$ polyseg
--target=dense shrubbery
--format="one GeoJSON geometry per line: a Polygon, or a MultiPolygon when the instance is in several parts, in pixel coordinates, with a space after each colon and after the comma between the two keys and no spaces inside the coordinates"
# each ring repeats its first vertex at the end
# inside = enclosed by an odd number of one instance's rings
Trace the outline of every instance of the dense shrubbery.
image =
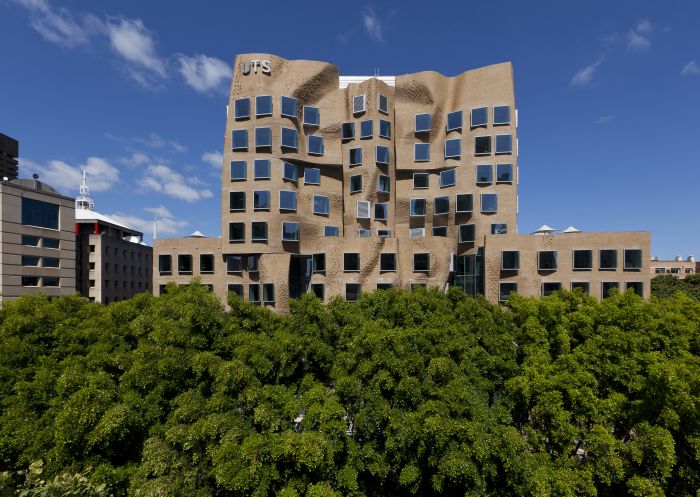
{"type": "Polygon", "coordinates": [[[646,302],[629,293],[598,302],[579,294],[564,293],[541,299],[512,298],[506,310],[455,291],[408,294],[386,290],[364,295],[358,305],[336,300],[325,306],[311,295],[296,301],[289,316],[279,316],[234,299],[228,314],[211,294],[193,284],[157,298],[146,295],[105,307],[74,297],[51,300],[27,296],[0,309],[0,473],[7,496],[21,485],[26,495],[104,495],[176,496],[243,495],[325,496],[348,495],[692,496],[700,485],[700,303],[682,295],[646,302]],[[31,493],[42,485],[55,490],[31,493]]]}
{"type": "Polygon", "coordinates": [[[672,297],[677,292],[683,292],[694,299],[700,301],[700,274],[693,274],[681,279],[673,275],[661,275],[657,276],[651,280],[651,285],[652,295],[662,299],[672,297]]]}

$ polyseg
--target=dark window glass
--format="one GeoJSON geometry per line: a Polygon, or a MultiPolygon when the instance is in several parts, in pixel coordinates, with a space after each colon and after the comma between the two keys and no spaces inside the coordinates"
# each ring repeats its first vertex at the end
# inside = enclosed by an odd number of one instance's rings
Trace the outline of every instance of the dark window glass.
{"type": "Polygon", "coordinates": [[[313,200],[313,214],[320,214],[327,215],[329,212],[329,197],[320,195],[314,195],[313,200]]]}
{"type": "Polygon", "coordinates": [[[415,143],[414,146],[414,160],[417,162],[424,162],[430,160],[430,143],[415,143]]]}
{"type": "Polygon", "coordinates": [[[39,266],[40,258],[41,257],[35,256],[31,256],[23,255],[21,258],[21,265],[24,266],[39,266]]]}
{"type": "Polygon", "coordinates": [[[308,138],[308,153],[314,155],[324,155],[324,149],[323,136],[309,135],[308,138]]]}
{"type": "Polygon", "coordinates": [[[460,111],[455,111],[447,114],[447,131],[457,130],[462,128],[463,124],[463,113],[460,109],[460,111]]]}
{"type": "Polygon", "coordinates": [[[259,270],[259,255],[255,254],[252,254],[247,256],[247,268],[248,272],[258,272],[259,270]]]}
{"type": "Polygon", "coordinates": [[[498,124],[510,124],[510,106],[497,106],[493,108],[493,124],[497,125],[498,124]]]}
{"type": "Polygon", "coordinates": [[[382,192],[389,193],[390,191],[390,177],[385,175],[379,175],[378,178],[377,191],[382,192]]]}
{"type": "Polygon", "coordinates": [[[284,161],[283,166],[283,179],[294,181],[298,181],[298,169],[296,165],[284,161]]]}
{"type": "Polygon", "coordinates": [[[410,199],[410,216],[426,216],[426,203],[425,199],[410,199]]]}
{"type": "Polygon", "coordinates": [[[38,246],[40,238],[36,236],[25,235],[21,235],[21,244],[27,246],[38,246]]]}
{"type": "Polygon", "coordinates": [[[475,155],[487,155],[491,154],[491,136],[480,136],[475,138],[475,155]]]}
{"type": "Polygon", "coordinates": [[[280,194],[280,210],[286,210],[295,211],[297,207],[297,203],[296,192],[290,191],[286,191],[282,190],[279,194],[280,194]]]}
{"type": "Polygon", "coordinates": [[[512,153],[512,135],[496,135],[496,154],[508,154],[512,153]]]}
{"type": "Polygon", "coordinates": [[[440,184],[441,188],[444,187],[454,186],[456,183],[456,169],[450,169],[440,172],[440,184]]]}
{"type": "Polygon", "coordinates": [[[506,302],[509,298],[511,293],[517,292],[517,283],[503,283],[503,282],[499,284],[499,302],[506,302]]]}
{"type": "Polygon", "coordinates": [[[538,251],[538,270],[557,270],[557,251],[538,251]]]}
{"type": "Polygon", "coordinates": [[[22,286],[38,286],[39,284],[39,277],[35,276],[22,276],[21,278],[21,282],[22,286]]]}
{"type": "Polygon", "coordinates": [[[392,272],[396,271],[396,253],[380,253],[380,271],[385,272],[392,272]]]}
{"type": "Polygon", "coordinates": [[[475,240],[475,224],[464,224],[459,226],[459,240],[458,238],[459,243],[473,243],[475,240]]]}
{"type": "Polygon", "coordinates": [[[346,286],[346,300],[349,302],[355,302],[359,301],[360,297],[361,289],[361,284],[347,283],[346,286]]]}
{"type": "Polygon", "coordinates": [[[344,253],[344,271],[349,272],[356,272],[360,270],[360,257],[359,253],[344,253]]]}
{"type": "Polygon", "coordinates": [[[299,241],[299,223],[293,222],[283,222],[282,231],[282,236],[284,241],[299,241]]]}
{"type": "Polygon", "coordinates": [[[638,249],[625,249],[624,252],[624,270],[638,270],[642,269],[642,251],[638,249]]]}
{"type": "Polygon", "coordinates": [[[346,140],[355,138],[355,123],[353,122],[347,122],[342,124],[342,139],[346,140]]]}
{"type": "Polygon", "coordinates": [[[390,138],[391,136],[391,124],[389,121],[385,120],[380,120],[379,123],[380,123],[379,136],[385,138],[390,138]]]}
{"type": "Polygon", "coordinates": [[[245,211],[246,207],[246,196],[245,192],[230,192],[230,211],[245,211]]]}
{"type": "Polygon", "coordinates": [[[362,164],[362,149],[360,148],[352,148],[349,152],[350,157],[349,158],[349,164],[352,165],[358,165],[362,164]]]}
{"type": "Polygon", "coordinates": [[[360,138],[371,138],[373,135],[373,121],[371,120],[365,120],[360,122],[360,138]]]}
{"type": "Polygon", "coordinates": [[[268,229],[267,222],[251,222],[252,240],[255,241],[266,241],[268,238],[268,229]]]}
{"type": "Polygon", "coordinates": [[[619,290],[619,283],[617,282],[602,282],[601,287],[602,293],[602,297],[606,299],[609,295],[610,297],[610,292],[614,290],[619,290]]]}
{"type": "Polygon", "coordinates": [[[599,269],[604,270],[613,270],[617,268],[617,250],[609,250],[600,250],[599,255],[599,269]]]}
{"type": "Polygon", "coordinates": [[[339,228],[336,226],[324,226],[324,236],[327,237],[335,237],[339,236],[339,228]]]}
{"type": "Polygon", "coordinates": [[[590,292],[589,283],[587,282],[573,282],[572,281],[571,286],[572,291],[578,289],[584,293],[585,294],[589,294],[590,292]]]}
{"type": "Polygon", "coordinates": [[[432,229],[432,236],[436,236],[445,237],[448,235],[448,230],[447,226],[434,226],[432,229]]]}
{"type": "Polygon", "coordinates": [[[254,191],[254,210],[270,210],[270,191],[254,191]]]}
{"type": "Polygon", "coordinates": [[[502,183],[513,183],[513,169],[512,164],[497,164],[497,182],[502,183]]]}
{"type": "Polygon", "coordinates": [[[281,115],[286,117],[290,117],[296,119],[297,117],[297,100],[294,98],[285,96],[281,96],[281,115]]]}
{"type": "Polygon", "coordinates": [[[429,173],[414,173],[413,178],[413,189],[420,189],[429,188],[429,173]]]}
{"type": "Polygon", "coordinates": [[[54,277],[44,276],[43,279],[43,286],[46,287],[56,287],[60,286],[60,278],[58,277],[54,277]]]}
{"type": "Polygon", "coordinates": [[[275,303],[275,298],[274,283],[265,283],[262,285],[263,303],[275,303]]]}
{"type": "Polygon", "coordinates": [[[298,149],[298,134],[296,129],[283,127],[281,130],[281,145],[283,148],[298,149]]]}
{"type": "Polygon", "coordinates": [[[380,112],[384,113],[388,113],[388,99],[385,95],[381,94],[379,94],[378,99],[378,108],[380,112]]]}
{"type": "Polygon", "coordinates": [[[501,268],[503,270],[519,270],[519,251],[502,251],[501,268]]]}
{"type": "Polygon", "coordinates": [[[488,107],[481,107],[479,108],[475,108],[471,110],[471,127],[481,126],[485,126],[488,122],[488,107]]]}
{"type": "Polygon", "coordinates": [[[248,289],[249,287],[249,301],[252,302],[259,302],[260,300],[260,285],[258,284],[249,284],[248,289]]]}
{"type": "Polygon", "coordinates": [[[482,164],[476,166],[476,180],[477,184],[491,184],[493,181],[493,169],[492,165],[488,164],[482,164]]]}
{"type": "Polygon", "coordinates": [[[239,284],[228,284],[228,292],[236,295],[240,298],[243,298],[243,285],[239,284]]]}
{"type": "Polygon", "coordinates": [[[193,270],[193,259],[192,255],[188,254],[178,254],[178,273],[191,273],[193,270]]]}
{"type": "Polygon", "coordinates": [[[322,300],[324,300],[325,289],[323,284],[311,284],[311,292],[318,298],[322,300]]]}
{"type": "Polygon", "coordinates": [[[52,229],[58,229],[59,225],[59,205],[32,199],[26,197],[22,197],[21,205],[22,211],[22,225],[34,226],[52,229]]]}
{"type": "Polygon", "coordinates": [[[375,152],[376,158],[376,163],[381,164],[388,164],[389,160],[389,149],[384,146],[376,146],[375,152]]]}
{"type": "Polygon", "coordinates": [[[263,116],[272,115],[272,96],[256,96],[256,116],[263,116]]]}
{"type": "Polygon", "coordinates": [[[172,272],[172,255],[164,255],[160,254],[158,259],[159,261],[159,273],[168,273],[172,272]]]}
{"type": "Polygon", "coordinates": [[[542,296],[548,296],[557,291],[561,289],[561,283],[559,282],[544,282],[546,283],[542,283],[542,296]]]}
{"type": "Polygon", "coordinates": [[[245,180],[247,175],[246,172],[246,161],[240,161],[231,161],[230,166],[231,171],[230,176],[232,181],[236,181],[245,180]]]}
{"type": "Polygon", "coordinates": [[[60,260],[59,258],[49,257],[44,257],[42,262],[42,266],[48,268],[58,268],[60,264],[60,260]]]}
{"type": "Polygon", "coordinates": [[[377,283],[376,287],[378,291],[379,290],[389,290],[393,288],[393,284],[389,283],[377,283]]]}
{"type": "Polygon", "coordinates": [[[272,146],[272,139],[271,128],[267,127],[260,128],[255,128],[255,144],[256,148],[268,148],[272,146]]]}
{"type": "Polygon", "coordinates": [[[430,254],[426,253],[418,253],[414,254],[413,261],[413,268],[414,272],[424,272],[429,271],[430,267],[430,254]]]}
{"type": "Polygon", "coordinates": [[[391,237],[391,230],[381,229],[380,228],[377,232],[377,236],[381,238],[387,238],[391,237]]]}
{"type": "Polygon", "coordinates": [[[326,260],[325,253],[312,254],[312,272],[326,272],[326,260]]]}
{"type": "Polygon", "coordinates": [[[227,272],[233,272],[235,273],[242,272],[243,268],[243,257],[240,255],[229,255],[226,260],[227,262],[227,272]]]}
{"type": "Polygon", "coordinates": [[[388,204],[386,203],[375,203],[375,211],[374,216],[376,220],[386,220],[388,217],[388,204]]]}
{"type": "Polygon", "coordinates": [[[426,113],[421,114],[417,114],[415,117],[415,132],[429,132],[431,128],[431,115],[426,113]]]}
{"type": "Polygon", "coordinates": [[[210,254],[200,254],[200,273],[214,273],[214,266],[215,262],[214,259],[214,255],[210,254]]]}
{"type": "Polygon", "coordinates": [[[448,214],[449,212],[449,196],[442,196],[440,197],[435,197],[433,203],[433,215],[448,214]]]}
{"type": "Polygon", "coordinates": [[[643,283],[641,282],[627,282],[626,285],[626,290],[632,289],[637,296],[643,297],[643,283]]]}
{"type": "Polygon", "coordinates": [[[592,270],[592,250],[573,250],[573,270],[592,270]]]}
{"type": "Polygon", "coordinates": [[[254,162],[254,177],[257,181],[257,179],[270,179],[270,160],[264,159],[256,159],[254,162]]]}
{"type": "Polygon", "coordinates": [[[232,150],[246,150],[248,146],[248,130],[232,130],[232,150]]]}
{"type": "Polygon", "coordinates": [[[350,177],[350,193],[354,193],[363,191],[362,190],[362,175],[355,175],[350,177]]]}
{"type": "Polygon", "coordinates": [[[481,194],[481,212],[497,212],[497,206],[498,194],[481,194]]]}
{"type": "Polygon", "coordinates": [[[229,223],[229,241],[234,242],[241,242],[245,240],[245,223],[238,222],[229,223]]]}
{"type": "Polygon", "coordinates": [[[456,212],[460,213],[469,212],[473,211],[473,194],[456,194],[456,212]]]}
{"type": "Polygon", "coordinates": [[[250,102],[249,98],[242,98],[234,100],[234,113],[235,119],[242,119],[250,117],[250,102]]]}
{"type": "Polygon", "coordinates": [[[498,235],[507,234],[507,224],[503,223],[493,223],[495,224],[491,224],[491,234],[494,235],[498,235]]]}

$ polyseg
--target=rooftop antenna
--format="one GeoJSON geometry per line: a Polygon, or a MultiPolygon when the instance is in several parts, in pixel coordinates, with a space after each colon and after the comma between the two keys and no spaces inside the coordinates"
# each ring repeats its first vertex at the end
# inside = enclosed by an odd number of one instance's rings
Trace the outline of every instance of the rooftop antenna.
{"type": "Polygon", "coordinates": [[[154,218],[153,223],[153,240],[156,240],[157,238],[157,218],[154,218]]]}
{"type": "Polygon", "coordinates": [[[87,184],[86,174],[86,170],[83,170],[82,180],[79,191],[80,191],[80,196],[76,200],[75,205],[76,209],[89,210],[91,211],[94,210],[94,202],[89,196],[89,188],[87,184]]]}

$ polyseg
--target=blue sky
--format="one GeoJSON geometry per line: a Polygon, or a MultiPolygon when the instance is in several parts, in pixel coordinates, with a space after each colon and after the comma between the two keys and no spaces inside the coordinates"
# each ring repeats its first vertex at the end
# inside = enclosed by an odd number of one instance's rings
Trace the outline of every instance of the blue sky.
{"type": "Polygon", "coordinates": [[[451,76],[468,69],[509,60],[514,63],[516,100],[519,111],[520,232],[530,232],[545,223],[562,230],[571,224],[585,231],[652,231],[652,253],[665,258],[700,253],[700,222],[698,218],[698,154],[691,148],[700,142],[700,2],[603,1],[379,2],[146,2],[140,1],[100,2],[57,0],[0,0],[0,42],[3,64],[0,80],[0,131],[19,139],[23,177],[35,172],[64,193],[77,196],[81,169],[87,168],[97,211],[116,216],[150,235],[152,218],[158,216],[161,236],[182,236],[198,229],[213,237],[219,234],[220,166],[231,65],[235,54],[250,52],[274,53],[283,57],[327,60],[339,66],[342,74],[399,74],[431,69],[451,76]]]}

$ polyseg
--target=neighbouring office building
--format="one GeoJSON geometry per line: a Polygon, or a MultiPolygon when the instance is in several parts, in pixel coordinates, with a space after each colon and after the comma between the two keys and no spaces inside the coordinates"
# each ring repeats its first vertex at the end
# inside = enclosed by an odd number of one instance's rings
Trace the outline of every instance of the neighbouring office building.
{"type": "Polygon", "coordinates": [[[16,179],[18,176],[18,163],[17,159],[19,155],[18,146],[18,141],[6,135],[0,133],[0,180],[8,181],[16,179]]]}
{"type": "Polygon", "coordinates": [[[700,264],[696,261],[694,256],[688,256],[685,260],[681,256],[677,256],[672,260],[661,260],[657,257],[652,257],[650,265],[651,267],[652,277],[666,274],[675,276],[681,279],[700,271],[700,264]]]}
{"type": "Polygon", "coordinates": [[[517,235],[518,183],[518,116],[514,97],[512,64],[504,63],[467,71],[452,78],[430,71],[391,77],[341,77],[338,68],[325,62],[284,59],[268,54],[249,54],[236,57],[226,123],[221,212],[221,238],[158,239],[154,247],[154,291],[160,291],[168,281],[183,284],[197,277],[223,299],[231,291],[250,301],[286,310],[289,300],[309,291],[324,299],[339,295],[351,301],[359,298],[360,292],[383,288],[457,285],[470,294],[484,293],[491,301],[503,300],[512,290],[527,295],[543,295],[560,288],[580,288],[599,298],[612,288],[631,288],[645,297],[649,295],[649,233],[622,233],[542,232],[531,235],[517,235]]]}

